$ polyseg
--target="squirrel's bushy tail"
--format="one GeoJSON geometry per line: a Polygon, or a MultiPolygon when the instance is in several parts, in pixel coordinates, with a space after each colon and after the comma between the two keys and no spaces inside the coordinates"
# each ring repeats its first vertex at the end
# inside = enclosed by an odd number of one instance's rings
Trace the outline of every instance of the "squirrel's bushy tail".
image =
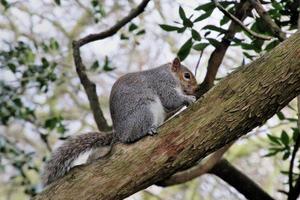
{"type": "Polygon", "coordinates": [[[45,186],[51,183],[61,177],[65,175],[69,170],[73,161],[81,154],[86,152],[90,150],[95,147],[106,146],[111,144],[113,136],[112,132],[108,133],[92,132],[88,133],[69,138],[56,150],[52,154],[50,160],[47,161],[43,170],[42,176],[42,180],[43,186],[45,186]]]}

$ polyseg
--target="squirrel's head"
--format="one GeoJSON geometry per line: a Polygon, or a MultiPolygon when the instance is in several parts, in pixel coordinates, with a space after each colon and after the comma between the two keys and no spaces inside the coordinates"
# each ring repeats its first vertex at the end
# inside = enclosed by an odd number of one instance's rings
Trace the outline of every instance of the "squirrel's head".
{"type": "Polygon", "coordinates": [[[171,69],[175,74],[178,79],[179,79],[183,92],[188,95],[195,95],[195,93],[198,87],[198,85],[194,75],[193,74],[188,68],[182,65],[179,58],[175,58],[172,63],[171,69]]]}

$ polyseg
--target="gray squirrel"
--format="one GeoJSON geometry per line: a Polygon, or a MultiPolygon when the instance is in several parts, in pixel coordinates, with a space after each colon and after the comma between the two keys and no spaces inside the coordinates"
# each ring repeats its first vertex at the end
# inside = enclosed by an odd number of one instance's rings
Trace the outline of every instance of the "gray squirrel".
{"type": "Polygon", "coordinates": [[[164,121],[167,117],[186,105],[187,106],[196,100],[195,93],[198,87],[196,79],[190,70],[181,64],[179,59],[175,58],[172,63],[168,63],[158,67],[149,70],[127,74],[118,79],[114,84],[110,96],[110,109],[113,125],[113,134],[108,134],[96,132],[92,132],[72,137],[64,142],[64,144],[54,151],[49,161],[45,165],[42,176],[42,181],[44,186],[48,185],[66,174],[69,170],[73,161],[81,154],[95,148],[103,146],[109,146],[116,142],[126,143],[124,144],[132,143],[148,135],[153,135],[157,133],[157,129],[164,121]]]}

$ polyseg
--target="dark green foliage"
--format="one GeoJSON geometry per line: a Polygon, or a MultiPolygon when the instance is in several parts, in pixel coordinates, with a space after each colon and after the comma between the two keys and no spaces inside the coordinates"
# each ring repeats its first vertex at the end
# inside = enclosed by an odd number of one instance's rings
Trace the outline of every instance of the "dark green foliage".
{"type": "Polygon", "coordinates": [[[111,64],[110,60],[109,60],[108,56],[105,56],[104,62],[102,66],[100,68],[100,65],[98,61],[96,61],[91,65],[91,69],[94,71],[103,72],[109,72],[114,70],[115,68],[116,67],[112,67],[111,64]]]}
{"type": "MultiPolygon", "coordinates": [[[[160,24],[160,27],[167,32],[176,32],[180,34],[185,34],[187,30],[191,30],[192,41],[188,43],[192,42],[192,46],[195,46],[194,50],[205,50],[194,45],[195,41],[201,41],[201,43],[208,43],[216,48],[219,44],[219,40],[215,37],[206,38],[213,32],[217,32],[219,37],[227,33],[228,26],[223,26],[228,24],[231,20],[225,16],[220,20],[220,27],[213,25],[207,25],[198,30],[195,28],[195,24],[201,21],[204,21],[210,17],[216,8],[213,2],[209,2],[204,4],[201,4],[194,9],[194,13],[188,18],[183,7],[179,6],[178,14],[181,21],[176,23],[178,25],[160,24]],[[201,37],[202,34],[205,37],[201,37]]],[[[297,7],[299,7],[299,2],[295,1],[281,0],[283,1],[273,1],[263,3],[271,8],[267,11],[272,18],[280,27],[284,27],[292,30],[296,28],[296,17],[298,17],[297,7]]],[[[231,42],[231,46],[239,46],[244,50],[244,60],[248,59],[251,60],[256,57],[261,53],[268,51],[280,43],[274,36],[274,40],[270,41],[254,38],[247,33],[243,33],[251,39],[251,43],[244,42],[237,38],[234,38],[231,42]]],[[[260,17],[255,17],[252,23],[247,24],[248,28],[260,34],[268,35],[272,36],[270,29],[267,29],[263,21],[260,17]]],[[[236,2],[232,1],[218,1],[230,13],[234,14],[235,10],[236,2]]],[[[186,59],[187,55],[182,53],[183,49],[185,53],[189,53],[191,49],[186,48],[190,46],[185,43],[179,48],[180,55],[184,54],[186,59]]]]}
{"type": "MultiPolygon", "coordinates": [[[[49,148],[48,143],[48,135],[52,130],[62,135],[65,133],[66,129],[61,116],[48,118],[44,123],[42,119],[37,119],[36,114],[38,106],[35,102],[33,96],[38,95],[45,95],[56,81],[60,78],[57,70],[57,63],[49,59],[51,54],[56,54],[60,48],[58,43],[53,37],[45,41],[38,46],[25,43],[21,41],[15,44],[11,44],[3,47],[0,51],[0,70],[4,78],[0,80],[0,125],[8,125],[12,123],[29,124],[37,130],[33,130],[49,148]]],[[[28,176],[28,172],[34,170],[38,175],[40,165],[36,166],[36,155],[32,150],[29,152],[22,149],[29,149],[18,145],[17,141],[11,141],[4,135],[0,137],[0,170],[5,171],[7,167],[13,167],[17,173],[11,177],[11,181],[18,185],[24,186],[24,192],[31,196],[37,192],[36,187],[28,176]],[[3,165],[8,159],[11,165],[3,165]]]]}
{"type": "Polygon", "coordinates": [[[193,43],[192,38],[191,38],[187,40],[182,46],[178,52],[177,56],[178,56],[180,60],[184,60],[188,55],[192,47],[193,43]]]}
{"type": "MultiPolygon", "coordinates": [[[[0,80],[0,116],[2,124],[7,124],[11,118],[23,119],[24,120],[33,120],[35,115],[33,108],[25,104],[21,96],[26,90],[30,88],[31,90],[34,88],[41,92],[47,92],[49,87],[49,83],[56,81],[58,75],[55,73],[56,63],[48,61],[45,57],[38,58],[33,49],[28,45],[23,42],[18,42],[17,44],[11,47],[7,50],[0,51],[0,67],[3,73],[4,73],[16,80],[9,82],[5,82],[4,80],[0,80]]],[[[49,48],[53,49],[53,48],[57,49],[58,45],[56,41],[51,40],[49,48]]]]}
{"type": "Polygon", "coordinates": [[[104,17],[106,15],[103,4],[98,0],[91,0],[91,4],[94,17],[95,24],[96,23],[98,23],[102,17],[104,17]]]}
{"type": "Polygon", "coordinates": [[[140,44],[138,42],[139,36],[140,36],[146,33],[145,29],[141,28],[136,24],[134,23],[130,23],[126,32],[124,30],[124,32],[120,34],[120,39],[123,40],[130,40],[134,41],[136,44],[140,44]]]}
{"type": "MultiPolygon", "coordinates": [[[[299,172],[300,168],[300,165],[296,162],[300,163],[299,158],[297,162],[297,154],[299,150],[300,140],[300,136],[299,129],[298,127],[296,128],[292,128],[288,132],[284,130],[283,130],[279,136],[276,136],[272,134],[268,134],[269,143],[270,145],[268,154],[264,155],[267,157],[274,156],[278,154],[282,155],[282,160],[288,161],[289,165],[289,169],[287,170],[282,170],[281,172],[288,177],[289,181],[292,185],[288,185],[293,187],[293,185],[298,178],[300,178],[300,174],[295,172],[296,167],[299,172]]],[[[297,121],[299,120],[292,118],[286,118],[282,112],[277,113],[277,115],[281,121],[289,121],[290,123],[294,123],[297,127],[297,121]]]]}

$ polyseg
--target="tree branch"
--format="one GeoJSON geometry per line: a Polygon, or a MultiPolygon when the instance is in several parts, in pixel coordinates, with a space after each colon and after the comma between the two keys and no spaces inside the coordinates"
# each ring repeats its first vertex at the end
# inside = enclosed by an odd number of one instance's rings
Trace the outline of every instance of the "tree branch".
{"type": "Polygon", "coordinates": [[[260,34],[255,32],[250,29],[249,29],[237,18],[232,14],[229,12],[223,7],[222,6],[217,0],[213,0],[213,1],[218,9],[226,16],[228,17],[235,22],[240,25],[241,28],[248,33],[254,37],[259,38],[257,39],[268,40],[272,39],[272,37],[260,34]]]}
{"type": "Polygon", "coordinates": [[[143,12],[145,8],[150,1],[151,0],[144,0],[134,9],[125,17],[115,24],[115,25],[108,29],[100,33],[87,35],[87,36],[79,40],[78,43],[79,47],[80,47],[86,44],[97,40],[101,40],[111,36],[113,35],[124,26],[134,18],[136,17],[143,12]]]}
{"type": "MultiPolygon", "coordinates": [[[[294,145],[290,162],[288,178],[289,180],[289,185],[288,200],[296,200],[298,197],[300,193],[300,185],[296,186],[298,181],[298,185],[300,181],[300,174],[299,176],[295,186],[293,185],[294,171],[294,164],[296,156],[297,151],[298,152],[300,145],[300,135],[298,134],[296,141],[294,145]]],[[[298,117],[298,128],[300,131],[300,96],[298,96],[297,99],[298,117]]]]}
{"type": "Polygon", "coordinates": [[[211,173],[219,177],[232,186],[247,198],[247,199],[252,200],[275,200],[270,196],[254,182],[240,171],[230,164],[227,160],[223,159],[222,159],[211,169],[209,173],[211,173]]]}
{"type": "MultiPolygon", "coordinates": [[[[300,174],[298,177],[296,181],[295,186],[293,186],[293,174],[294,162],[296,155],[297,151],[299,150],[300,144],[300,136],[298,133],[292,154],[289,171],[289,185],[288,200],[296,200],[298,197],[300,193],[300,174]]],[[[298,118],[297,125],[299,131],[300,129],[300,95],[298,96],[297,97],[297,111],[298,118]]],[[[299,14],[298,21],[298,33],[300,30],[300,16],[299,14]]]]}
{"type": "Polygon", "coordinates": [[[84,88],[88,98],[91,110],[92,110],[95,121],[100,132],[101,131],[106,131],[110,130],[110,128],[105,119],[102,111],[100,107],[100,103],[99,103],[97,94],[96,90],[96,86],[88,77],[86,73],[86,68],[82,62],[81,56],[80,53],[80,48],[77,42],[75,40],[73,43],[73,55],[74,61],[76,68],[77,73],[80,79],[80,81],[84,88]]]}
{"type": "Polygon", "coordinates": [[[94,118],[98,128],[101,131],[108,131],[112,129],[107,123],[105,119],[98,100],[98,96],[96,90],[96,86],[88,77],[86,73],[86,68],[82,61],[80,53],[80,47],[86,44],[94,41],[103,39],[109,37],[113,35],[120,29],[134,18],[143,12],[145,8],[150,0],[143,0],[140,5],[139,5],[134,9],[125,17],[113,26],[110,28],[100,33],[96,34],[91,34],[78,40],[79,41],[73,41],[73,56],[76,69],[78,75],[87,95],[89,101],[90,107],[93,113],[94,118]]]}
{"type": "Polygon", "coordinates": [[[277,37],[280,41],[282,41],[286,39],[286,35],[281,29],[273,20],[260,2],[259,0],[249,0],[251,4],[257,12],[259,15],[263,20],[265,24],[271,31],[273,35],[277,37]]]}
{"type": "Polygon", "coordinates": [[[217,164],[222,157],[225,152],[230,148],[233,143],[230,143],[220,149],[214,153],[203,163],[202,162],[195,166],[187,170],[179,172],[171,176],[170,178],[158,183],[156,183],[156,185],[165,187],[184,183],[202,175],[208,172],[213,168],[215,164],[217,164]]]}
{"type": "MultiPolygon", "coordinates": [[[[208,62],[207,72],[203,82],[199,85],[199,90],[197,93],[197,97],[200,97],[205,93],[211,88],[213,87],[215,78],[216,78],[217,72],[221,64],[227,50],[230,45],[231,41],[234,37],[237,31],[238,31],[239,25],[232,21],[224,37],[221,42],[215,49],[211,55],[208,62]]],[[[235,16],[241,21],[243,21],[247,16],[251,10],[252,9],[249,2],[246,0],[242,0],[241,2],[236,5],[236,9],[235,16]]]]}
{"type": "Polygon", "coordinates": [[[118,144],[114,146],[112,155],[107,159],[98,161],[88,165],[77,167],[69,172],[65,177],[50,185],[40,194],[33,199],[53,199],[57,200],[64,199],[96,199],[115,200],[122,199],[153,184],[163,180],[177,172],[195,165],[203,157],[240,137],[267,120],[290,102],[296,96],[300,94],[300,54],[299,50],[300,42],[300,32],[298,32],[266,54],[249,65],[241,67],[225,78],[201,99],[196,102],[178,115],[169,120],[158,129],[158,134],[152,137],[146,137],[139,141],[130,145],[118,144]]]}

